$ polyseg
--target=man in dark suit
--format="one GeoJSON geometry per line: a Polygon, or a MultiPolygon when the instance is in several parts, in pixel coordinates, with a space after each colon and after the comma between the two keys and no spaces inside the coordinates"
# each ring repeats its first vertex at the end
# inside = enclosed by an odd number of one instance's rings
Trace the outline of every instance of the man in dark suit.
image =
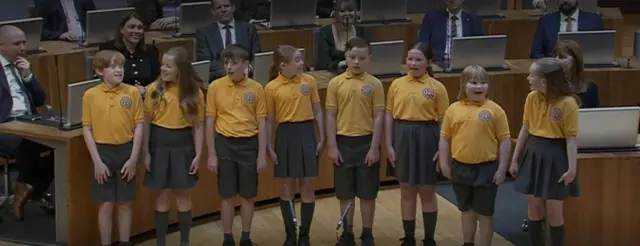
{"type": "Polygon", "coordinates": [[[82,37],[86,21],[86,13],[87,11],[96,9],[94,2],[91,0],[34,0],[35,11],[38,17],[43,17],[43,28],[41,38],[43,40],[56,40],[75,41],[82,37]]]}
{"type": "MultiPolygon", "coordinates": [[[[37,113],[36,108],[45,105],[45,92],[31,71],[30,64],[24,57],[26,49],[26,37],[22,30],[14,26],[1,26],[0,32],[0,123],[11,121],[18,117],[37,113]]],[[[54,172],[53,153],[41,158],[41,153],[51,151],[47,147],[14,135],[0,134],[0,153],[15,158],[20,172],[15,187],[15,199],[13,205],[14,213],[19,220],[23,219],[23,209],[26,202],[31,198],[49,198],[45,194],[53,179],[54,172]]],[[[51,201],[44,201],[49,204],[44,204],[48,210],[52,209],[51,201]]]]}
{"type": "Polygon", "coordinates": [[[212,0],[212,14],[217,21],[209,25],[199,28],[196,33],[196,60],[210,60],[209,78],[210,82],[226,75],[220,56],[224,48],[232,44],[237,44],[242,46],[249,51],[252,61],[255,53],[260,52],[260,46],[258,34],[255,26],[246,22],[238,20],[234,20],[234,16],[235,7],[230,0],[212,0]]]}
{"type": "Polygon", "coordinates": [[[424,16],[422,25],[419,32],[419,40],[430,44],[432,48],[435,60],[439,60],[448,59],[451,53],[451,44],[454,37],[483,36],[482,19],[474,15],[463,12],[462,7],[464,0],[445,0],[446,10],[440,10],[429,13],[424,16]]]}
{"type": "Polygon", "coordinates": [[[544,57],[553,57],[553,50],[557,41],[558,32],[596,31],[596,30],[604,30],[602,18],[598,13],[592,13],[579,10],[579,0],[559,0],[558,5],[559,11],[544,15],[539,19],[531,50],[531,58],[536,59],[544,57]]]}

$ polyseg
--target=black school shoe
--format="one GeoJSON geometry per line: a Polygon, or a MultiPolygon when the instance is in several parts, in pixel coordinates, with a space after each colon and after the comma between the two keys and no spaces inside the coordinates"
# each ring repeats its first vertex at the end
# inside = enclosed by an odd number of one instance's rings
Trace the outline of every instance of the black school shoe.
{"type": "Polygon", "coordinates": [[[225,239],[222,244],[222,246],[235,246],[235,241],[232,239],[228,239],[230,240],[225,239]]]}
{"type": "Polygon", "coordinates": [[[434,239],[432,238],[428,239],[426,238],[421,242],[423,242],[423,246],[436,246],[436,243],[434,239]]]}
{"type": "Polygon", "coordinates": [[[400,241],[402,241],[401,246],[416,246],[416,242],[415,238],[411,238],[405,237],[406,238],[401,238],[400,241]]]}
{"type": "Polygon", "coordinates": [[[374,240],[373,236],[369,235],[363,235],[360,237],[361,241],[361,246],[374,246],[374,240]]]}
{"type": "Polygon", "coordinates": [[[356,246],[354,234],[350,233],[343,232],[339,240],[336,244],[336,246],[356,246]]]}
{"type": "Polygon", "coordinates": [[[239,246],[255,246],[256,244],[254,243],[249,239],[245,240],[241,240],[239,246]]]}
{"type": "Polygon", "coordinates": [[[283,246],[297,246],[296,241],[296,237],[294,236],[287,236],[284,243],[283,242],[283,246]]]}

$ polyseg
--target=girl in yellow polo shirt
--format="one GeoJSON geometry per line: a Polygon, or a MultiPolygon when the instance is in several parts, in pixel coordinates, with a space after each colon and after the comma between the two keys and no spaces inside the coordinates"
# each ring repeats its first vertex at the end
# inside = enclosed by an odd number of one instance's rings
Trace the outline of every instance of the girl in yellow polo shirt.
{"type": "Polygon", "coordinates": [[[543,245],[544,241],[542,220],[546,209],[548,217],[546,219],[550,226],[551,245],[564,245],[564,239],[563,200],[568,197],[576,197],[580,194],[576,174],[577,151],[576,138],[578,131],[578,109],[580,101],[573,93],[565,69],[563,60],[555,58],[544,58],[534,62],[530,67],[530,72],[528,79],[532,90],[527,97],[524,105],[523,124],[519,133],[510,168],[511,174],[516,177],[515,184],[516,190],[528,195],[528,207],[529,235],[530,245],[543,245]]]}
{"type": "Polygon", "coordinates": [[[267,129],[272,131],[272,125],[277,124],[275,140],[275,146],[269,143],[268,148],[269,155],[275,165],[274,170],[275,177],[280,179],[281,184],[280,195],[280,206],[285,226],[286,238],[284,245],[310,245],[309,232],[315,207],[314,196],[313,179],[318,176],[318,158],[322,151],[324,143],[324,130],[323,115],[315,79],[309,75],[303,74],[304,58],[299,50],[289,45],[282,45],[273,52],[273,65],[270,72],[271,81],[265,86],[265,92],[268,111],[267,122],[267,129]],[[301,224],[299,234],[296,240],[292,201],[295,195],[296,181],[298,180],[301,197],[301,224]],[[319,131],[320,141],[316,140],[314,121],[319,131]]]}
{"type": "Polygon", "coordinates": [[[505,112],[498,104],[487,98],[489,87],[488,81],[489,77],[485,69],[480,66],[469,66],[463,70],[461,75],[458,101],[452,104],[447,110],[441,126],[439,150],[439,162],[443,175],[451,179],[456,196],[458,208],[462,213],[462,222],[464,246],[474,246],[474,241],[476,224],[479,220],[480,230],[480,245],[485,246],[491,245],[493,234],[493,225],[492,216],[494,212],[496,195],[498,186],[504,181],[509,162],[511,143],[508,122],[505,112]]]}
{"type": "Polygon", "coordinates": [[[198,168],[201,159],[203,146],[204,96],[200,89],[202,83],[192,67],[186,50],[181,47],[173,47],[163,55],[162,60],[160,77],[154,82],[148,86],[145,102],[145,119],[144,163],[147,170],[143,184],[148,188],[160,191],[156,200],[154,221],[156,226],[157,246],[165,246],[168,221],[168,211],[171,206],[169,198],[172,193],[175,197],[181,238],[180,245],[189,245],[189,235],[192,220],[190,190],[196,185],[198,168]]]}
{"type": "Polygon", "coordinates": [[[437,179],[436,165],[435,158],[437,154],[439,138],[439,125],[449,104],[448,92],[442,83],[433,78],[430,68],[433,56],[431,48],[428,44],[419,42],[408,51],[406,62],[409,74],[393,81],[388,90],[385,118],[385,130],[387,151],[389,162],[387,166],[387,175],[397,177],[401,187],[401,208],[404,232],[403,245],[415,245],[415,233],[416,199],[419,194],[422,205],[425,238],[424,245],[435,245],[434,235],[437,221],[437,202],[435,194],[435,186],[437,179]]]}

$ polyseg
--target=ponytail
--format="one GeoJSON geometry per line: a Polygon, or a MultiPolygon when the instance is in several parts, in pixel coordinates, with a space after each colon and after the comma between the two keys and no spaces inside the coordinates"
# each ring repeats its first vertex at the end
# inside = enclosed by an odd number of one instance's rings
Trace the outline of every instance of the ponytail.
{"type": "Polygon", "coordinates": [[[278,77],[279,72],[276,65],[274,64],[272,64],[269,71],[269,81],[273,80],[278,77]]]}

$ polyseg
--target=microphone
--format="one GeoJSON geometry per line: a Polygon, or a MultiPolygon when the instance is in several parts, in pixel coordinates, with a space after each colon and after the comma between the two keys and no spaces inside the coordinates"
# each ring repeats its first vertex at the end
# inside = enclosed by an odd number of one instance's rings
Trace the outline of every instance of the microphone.
{"type": "Polygon", "coordinates": [[[337,224],[336,230],[339,230],[345,223],[343,222],[346,222],[346,217],[349,212],[352,206],[352,202],[350,201],[347,206],[340,219],[337,224]]]}
{"type": "Polygon", "coordinates": [[[174,8],[174,12],[175,30],[176,37],[179,36],[180,36],[180,23],[179,18],[181,18],[182,10],[182,5],[181,1],[178,1],[178,5],[174,8]]]}

